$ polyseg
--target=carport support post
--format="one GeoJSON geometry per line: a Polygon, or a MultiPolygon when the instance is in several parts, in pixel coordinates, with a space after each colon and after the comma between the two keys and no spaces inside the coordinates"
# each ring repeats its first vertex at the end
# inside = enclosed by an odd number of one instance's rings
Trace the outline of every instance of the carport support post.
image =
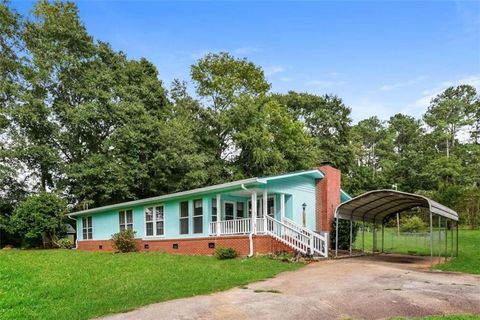
{"type": "Polygon", "coordinates": [[[433,232],[433,219],[431,210],[429,211],[430,215],[430,243],[431,261],[431,267],[433,267],[433,249],[434,245],[433,232]]]}
{"type": "Polygon", "coordinates": [[[352,212],[350,219],[350,231],[349,248],[349,254],[352,255],[352,244],[353,228],[353,214],[352,212]]]}
{"type": "Polygon", "coordinates": [[[445,262],[447,261],[448,255],[448,219],[445,219],[445,262]]]}
{"type": "Polygon", "coordinates": [[[453,254],[454,250],[453,251],[454,231],[454,223],[452,219],[451,221],[451,228],[450,226],[451,232],[451,258],[453,258],[453,254]]]}
{"type": "Polygon", "coordinates": [[[456,226],[456,255],[454,256],[458,257],[458,253],[459,243],[458,244],[459,236],[459,221],[457,221],[456,226]]]}
{"type": "Polygon", "coordinates": [[[365,234],[365,219],[363,216],[362,227],[362,250],[364,254],[365,252],[364,236],[365,234]]]}
{"type": "Polygon", "coordinates": [[[335,240],[335,257],[339,256],[338,255],[338,236],[339,220],[337,214],[337,212],[335,212],[336,229],[335,240]]]}
{"type": "Polygon", "coordinates": [[[381,251],[383,254],[384,250],[384,224],[382,221],[382,247],[381,251]]]}
{"type": "Polygon", "coordinates": [[[438,252],[439,264],[441,261],[441,217],[439,214],[438,219],[438,236],[439,236],[438,241],[439,249],[438,247],[438,252]]]}

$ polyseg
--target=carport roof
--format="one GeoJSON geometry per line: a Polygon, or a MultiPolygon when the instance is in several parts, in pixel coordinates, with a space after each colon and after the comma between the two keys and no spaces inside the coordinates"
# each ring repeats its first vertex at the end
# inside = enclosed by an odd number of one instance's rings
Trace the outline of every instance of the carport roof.
{"type": "Polygon", "coordinates": [[[393,190],[374,190],[351,199],[343,203],[337,207],[336,211],[338,218],[357,221],[374,222],[381,222],[385,218],[391,215],[416,207],[423,207],[428,209],[434,214],[453,220],[458,221],[458,214],[453,210],[424,196],[393,190]]]}

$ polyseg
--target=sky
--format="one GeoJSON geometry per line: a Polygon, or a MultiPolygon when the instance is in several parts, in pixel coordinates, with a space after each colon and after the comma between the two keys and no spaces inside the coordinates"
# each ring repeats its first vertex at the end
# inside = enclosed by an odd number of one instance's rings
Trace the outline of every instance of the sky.
{"type": "MultiPolygon", "coordinates": [[[[351,109],[354,122],[375,115],[384,120],[399,112],[421,118],[431,98],[449,86],[469,83],[480,90],[480,1],[297,1],[293,2],[283,1],[193,1],[86,1],[77,1],[81,18],[89,33],[99,40],[109,42],[115,49],[123,51],[131,60],[145,57],[157,66],[161,79],[168,89],[174,78],[190,81],[190,65],[208,52],[227,51],[238,57],[245,57],[263,68],[268,81],[272,84],[272,91],[285,93],[291,90],[316,94],[337,94],[351,109]]],[[[34,1],[12,1],[13,7],[23,14],[28,13],[34,1]]]]}

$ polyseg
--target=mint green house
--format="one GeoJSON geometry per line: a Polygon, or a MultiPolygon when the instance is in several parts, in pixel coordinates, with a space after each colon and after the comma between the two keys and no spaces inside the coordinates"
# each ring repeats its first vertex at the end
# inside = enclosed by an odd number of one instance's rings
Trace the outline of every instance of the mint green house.
{"type": "Polygon", "coordinates": [[[340,172],[332,167],[326,166],[316,169],[266,177],[247,179],[186,191],[75,212],[69,215],[77,221],[77,248],[87,250],[111,250],[111,235],[123,229],[130,229],[135,231],[140,250],[156,250],[189,254],[211,254],[216,246],[234,247],[242,254],[266,253],[275,249],[289,249],[308,254],[316,254],[326,256],[328,252],[328,237],[335,207],[350,197],[340,189],[340,172]]]}

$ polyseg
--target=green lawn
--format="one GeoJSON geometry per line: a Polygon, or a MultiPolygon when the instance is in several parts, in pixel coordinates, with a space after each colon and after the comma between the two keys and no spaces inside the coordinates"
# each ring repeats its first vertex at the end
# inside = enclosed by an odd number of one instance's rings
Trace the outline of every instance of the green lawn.
{"type": "Polygon", "coordinates": [[[184,256],[159,253],[142,253],[120,254],[86,252],[70,250],[0,250],[0,319],[85,319],[110,313],[120,312],[151,303],[223,290],[273,276],[280,272],[300,268],[302,264],[285,263],[267,258],[220,260],[205,256],[184,256]]]}
{"type": "MultiPolygon", "coordinates": [[[[449,271],[453,271],[480,274],[480,230],[461,230],[459,232],[459,256],[446,263],[443,263],[435,266],[435,269],[449,271]]],[[[430,240],[429,236],[411,236],[397,235],[395,229],[385,228],[385,237],[384,248],[385,252],[421,255],[430,255],[430,240]]],[[[371,232],[365,232],[365,251],[372,251],[373,236],[371,232]]],[[[357,250],[362,248],[362,232],[359,230],[354,246],[357,250]]],[[[438,257],[438,233],[434,231],[435,236],[434,245],[434,255],[438,257]]],[[[449,232],[447,237],[448,247],[448,256],[451,252],[451,233],[449,232]]],[[[378,240],[377,248],[381,250],[381,230],[378,234],[378,240]]],[[[445,241],[443,239],[441,243],[442,257],[445,253],[445,241]]],[[[454,251],[455,249],[455,241],[454,243],[454,251]]]]}

